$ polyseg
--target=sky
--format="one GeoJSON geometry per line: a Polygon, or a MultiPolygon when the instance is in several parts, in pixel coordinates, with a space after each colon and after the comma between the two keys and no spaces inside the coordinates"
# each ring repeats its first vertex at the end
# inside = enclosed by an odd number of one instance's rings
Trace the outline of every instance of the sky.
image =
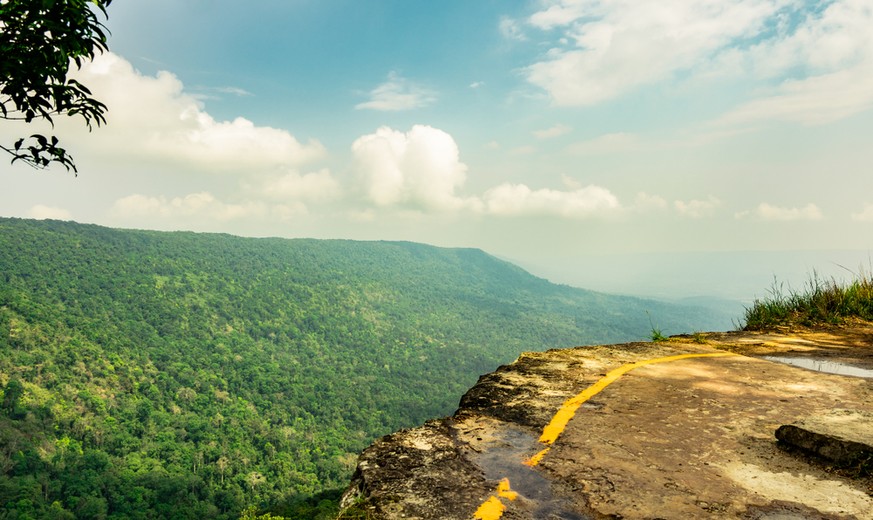
{"type": "MultiPolygon", "coordinates": [[[[869,266],[873,235],[873,0],[720,0],[515,0],[263,0],[255,3],[223,0],[116,0],[109,8],[110,49],[74,75],[109,107],[106,125],[89,133],[79,118],[61,118],[53,130],[78,163],[78,177],[62,170],[34,171],[21,164],[2,166],[1,216],[72,220],[124,228],[224,232],[238,235],[417,241],[446,247],[478,247],[557,282],[612,292],[673,297],[705,294],[743,299],[762,294],[774,276],[796,284],[813,269],[828,276],[869,266]]],[[[6,121],[0,127],[0,140],[6,143],[40,128],[6,121]]]]}

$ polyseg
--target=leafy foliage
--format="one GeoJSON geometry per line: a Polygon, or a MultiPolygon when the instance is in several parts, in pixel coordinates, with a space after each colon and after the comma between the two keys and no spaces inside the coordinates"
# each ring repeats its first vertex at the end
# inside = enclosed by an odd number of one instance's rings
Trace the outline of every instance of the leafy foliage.
{"type": "Polygon", "coordinates": [[[837,324],[849,318],[858,318],[869,321],[873,319],[873,276],[862,271],[850,284],[840,284],[833,280],[821,280],[815,272],[810,278],[803,292],[785,291],[784,286],[774,281],[768,298],[754,300],[752,307],[745,309],[745,330],[763,330],[781,326],[801,325],[806,326],[821,324],[837,324]]]}
{"type": "MultiPolygon", "coordinates": [[[[0,82],[0,115],[3,119],[30,122],[41,119],[53,124],[53,117],[62,114],[82,117],[89,129],[105,122],[106,105],[92,98],[90,90],[86,86],[67,76],[72,61],[79,68],[84,61],[107,49],[107,32],[94,9],[105,17],[110,0],[9,0],[0,3],[0,82]]],[[[55,137],[34,134],[27,138],[21,138],[10,147],[0,145],[2,149],[12,155],[12,163],[19,160],[37,168],[44,168],[53,162],[58,162],[68,170],[76,171],[75,162],[55,137]]]]}
{"type": "Polygon", "coordinates": [[[0,219],[0,502],[0,518],[238,518],[243,510],[254,505],[256,514],[330,516],[332,496],[316,494],[346,485],[359,451],[378,436],[449,413],[478,376],[516,358],[521,351],[645,338],[649,332],[644,312],[649,308],[678,332],[707,328],[709,315],[689,309],[555,285],[477,250],[436,248],[413,243],[251,239],[220,235],[115,230],[73,223],[0,219]]]}

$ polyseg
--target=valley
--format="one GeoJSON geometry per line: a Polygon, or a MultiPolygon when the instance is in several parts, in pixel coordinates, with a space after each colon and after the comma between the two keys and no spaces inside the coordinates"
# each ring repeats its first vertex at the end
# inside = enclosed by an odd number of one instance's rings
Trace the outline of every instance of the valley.
{"type": "Polygon", "coordinates": [[[0,429],[0,498],[6,518],[237,518],[247,506],[293,517],[293,504],[314,503],[305,515],[316,515],[319,501],[326,512],[332,505],[321,493],[346,486],[359,451],[381,435],[451,413],[475,379],[527,351],[643,339],[651,335],[652,322],[669,334],[711,329],[725,319],[711,311],[554,285],[479,250],[438,248],[415,243],[240,238],[228,235],[122,230],[66,222],[0,219],[0,388],[4,389],[0,429]]]}

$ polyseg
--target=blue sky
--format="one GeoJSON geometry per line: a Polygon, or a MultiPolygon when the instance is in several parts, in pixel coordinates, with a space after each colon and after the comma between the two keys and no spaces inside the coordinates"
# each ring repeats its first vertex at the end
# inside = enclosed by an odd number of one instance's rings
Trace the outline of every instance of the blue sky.
{"type": "MultiPolygon", "coordinates": [[[[873,235],[873,3],[869,0],[666,0],[652,4],[629,0],[439,1],[266,0],[252,4],[219,0],[125,0],[109,6],[110,52],[76,74],[110,108],[108,125],[89,134],[77,120],[61,121],[56,130],[81,167],[77,179],[61,171],[33,172],[20,165],[3,169],[10,189],[0,195],[0,215],[68,219],[120,227],[216,231],[253,236],[411,240],[439,245],[480,247],[555,280],[604,290],[670,295],[709,293],[742,297],[771,275],[815,268],[826,273],[868,261],[873,235]],[[756,269],[727,272],[742,252],[769,251],[774,255],[744,255],[756,269]]],[[[27,130],[6,123],[0,131],[5,141],[27,130]]]]}

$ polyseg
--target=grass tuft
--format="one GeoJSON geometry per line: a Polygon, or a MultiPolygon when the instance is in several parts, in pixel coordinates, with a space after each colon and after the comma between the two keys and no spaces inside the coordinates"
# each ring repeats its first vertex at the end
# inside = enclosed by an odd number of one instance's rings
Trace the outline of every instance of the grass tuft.
{"type": "Polygon", "coordinates": [[[814,271],[803,292],[796,292],[790,289],[786,292],[784,284],[774,281],[767,298],[754,301],[752,307],[746,308],[744,316],[745,322],[744,330],[763,330],[793,325],[810,326],[826,324],[839,324],[850,318],[859,318],[864,320],[873,321],[873,275],[861,271],[850,284],[840,284],[835,279],[823,280],[814,271]]]}
{"type": "Polygon", "coordinates": [[[648,311],[646,313],[650,321],[651,333],[650,337],[653,342],[659,342],[668,341],[668,337],[664,335],[662,329],[658,327],[656,327],[648,311]]]}

